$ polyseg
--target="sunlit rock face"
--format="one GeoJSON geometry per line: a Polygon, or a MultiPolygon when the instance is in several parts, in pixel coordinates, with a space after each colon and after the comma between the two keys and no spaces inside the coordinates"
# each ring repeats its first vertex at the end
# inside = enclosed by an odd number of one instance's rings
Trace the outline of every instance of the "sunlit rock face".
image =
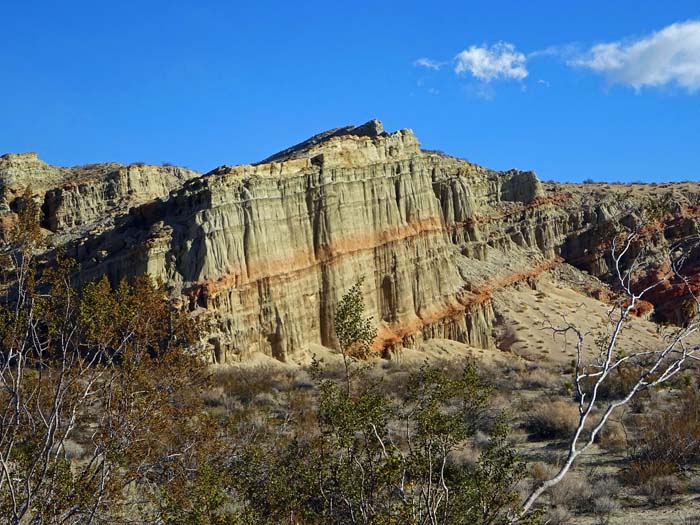
{"type": "Polygon", "coordinates": [[[333,314],[338,300],[352,284],[362,278],[367,308],[378,324],[379,335],[375,345],[378,350],[415,343],[426,337],[447,337],[483,347],[490,345],[494,313],[489,299],[493,289],[541,270],[555,257],[555,234],[539,208],[550,206],[534,173],[515,171],[497,173],[445,155],[423,152],[411,130],[385,133],[376,120],[356,128],[345,128],[317,136],[260,164],[220,168],[188,182],[168,198],[136,209],[112,232],[87,240],[75,248],[86,280],[106,272],[114,281],[144,271],[164,279],[196,314],[208,316],[211,344],[219,360],[234,359],[259,351],[282,360],[311,342],[334,346],[333,314]],[[110,248],[116,237],[124,244],[110,248]]]}
{"type": "Polygon", "coordinates": [[[338,301],[351,285],[362,279],[366,306],[378,326],[377,351],[418,344],[424,338],[450,338],[480,347],[490,347],[496,314],[491,299],[494,291],[523,282],[532,283],[539,274],[568,259],[603,277],[608,271],[599,229],[621,211],[620,202],[601,197],[590,202],[574,191],[545,187],[532,172],[515,171],[497,172],[436,152],[423,151],[410,129],[387,134],[377,120],[359,126],[330,130],[254,165],[222,166],[203,176],[177,167],[100,165],[78,180],[68,181],[62,167],[36,166],[36,157],[14,170],[4,186],[17,188],[22,170],[39,183],[44,225],[54,246],[61,244],[81,263],[77,279],[85,282],[105,274],[115,281],[149,272],[167,283],[175,301],[206,321],[207,340],[216,361],[238,360],[258,351],[283,361],[311,342],[335,347],[333,316],[338,301]]]}
{"type": "Polygon", "coordinates": [[[64,234],[82,234],[97,227],[103,229],[112,223],[114,218],[127,212],[132,207],[140,205],[158,197],[167,196],[170,191],[180,187],[186,180],[202,174],[195,171],[170,165],[157,166],[140,163],[125,165],[116,162],[71,167],[67,168],[52,166],[39,159],[36,152],[0,155],[0,215],[12,210],[27,190],[32,193],[42,208],[41,226],[53,232],[64,234]]]}

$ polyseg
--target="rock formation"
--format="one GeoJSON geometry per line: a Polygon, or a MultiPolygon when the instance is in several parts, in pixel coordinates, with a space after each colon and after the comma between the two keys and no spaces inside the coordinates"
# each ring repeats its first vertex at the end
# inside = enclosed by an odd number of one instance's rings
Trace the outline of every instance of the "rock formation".
{"type": "MultiPolygon", "coordinates": [[[[387,351],[397,346],[412,346],[424,338],[448,338],[487,348],[491,346],[496,315],[491,299],[494,291],[522,282],[529,282],[566,260],[602,278],[609,278],[609,262],[605,257],[606,228],[615,220],[635,220],[634,206],[641,198],[620,196],[614,188],[595,195],[579,186],[544,185],[533,172],[512,170],[499,173],[447,155],[422,150],[410,129],[387,134],[377,120],[362,125],[327,131],[254,165],[222,166],[202,176],[183,168],[109,164],[69,169],[50,167],[31,154],[0,156],[0,181],[8,214],[23,185],[30,185],[43,205],[42,222],[53,245],[62,245],[81,263],[77,279],[84,282],[106,274],[113,282],[147,272],[166,281],[174,298],[208,323],[208,343],[217,361],[242,359],[256,351],[284,360],[311,342],[334,347],[333,314],[338,300],[352,284],[362,277],[366,306],[378,325],[377,351],[387,351]]],[[[687,192],[672,201],[679,206],[666,229],[675,227],[697,232],[698,186],[693,195],[687,192]]],[[[666,243],[663,228],[656,244],[666,243]]]]}
{"type": "Polygon", "coordinates": [[[42,202],[42,226],[55,233],[83,232],[97,225],[104,227],[115,217],[128,211],[130,207],[139,205],[158,197],[167,196],[170,191],[179,187],[185,181],[200,174],[193,170],[171,166],[157,166],[138,163],[127,165],[116,163],[96,164],[66,168],[51,166],[40,160],[36,153],[6,154],[0,157],[0,209],[6,213],[15,201],[28,189],[42,202]]]}

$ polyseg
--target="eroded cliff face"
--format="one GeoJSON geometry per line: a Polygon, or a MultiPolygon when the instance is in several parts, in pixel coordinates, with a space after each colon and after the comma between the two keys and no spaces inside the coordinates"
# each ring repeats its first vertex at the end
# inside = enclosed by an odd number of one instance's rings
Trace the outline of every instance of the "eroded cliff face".
{"type": "Polygon", "coordinates": [[[426,337],[451,338],[481,347],[492,345],[493,311],[490,297],[494,289],[534,275],[554,264],[558,233],[553,230],[544,210],[552,207],[534,173],[515,171],[499,173],[454,158],[423,152],[410,129],[386,134],[377,121],[357,128],[345,128],[273,156],[273,162],[216,169],[205,176],[189,181],[166,201],[138,208],[113,232],[82,242],[74,252],[83,263],[83,278],[90,279],[106,272],[114,281],[144,271],[165,279],[194,313],[208,317],[211,329],[209,340],[219,360],[234,359],[259,351],[282,360],[311,342],[334,346],[333,314],[338,300],[352,284],[362,277],[368,313],[377,320],[379,333],[375,348],[385,350],[397,345],[412,345],[426,337]],[[115,238],[128,239],[129,246],[110,247],[115,238]]]}
{"type": "Polygon", "coordinates": [[[147,202],[155,198],[167,196],[170,191],[180,187],[186,180],[202,174],[192,170],[173,166],[158,166],[139,163],[128,165],[116,163],[95,164],[65,168],[52,166],[39,159],[35,152],[18,154],[7,154],[0,157],[0,214],[6,214],[16,207],[17,199],[22,199],[25,192],[29,191],[42,207],[41,226],[55,233],[81,235],[97,226],[103,229],[109,227],[115,218],[127,212],[130,208],[147,202]]]}
{"type": "MultiPolygon", "coordinates": [[[[688,291],[688,285],[696,294],[700,289],[700,187],[699,183],[662,184],[602,184],[551,186],[546,189],[550,192],[557,192],[568,196],[561,209],[575,226],[563,240],[560,250],[562,258],[571,264],[615,286],[617,279],[611,249],[616,226],[620,224],[639,232],[622,259],[621,270],[625,270],[635,263],[640,267],[632,276],[633,285],[640,290],[669,275],[670,263],[669,255],[682,245],[687,256],[682,265],[682,272],[687,278],[687,283],[675,278],[654,287],[645,297],[647,306],[655,321],[682,325],[694,313],[695,305],[688,291]]],[[[618,254],[622,243],[618,242],[618,254]]]]}
{"type": "MultiPolygon", "coordinates": [[[[588,198],[566,188],[545,187],[532,172],[515,171],[497,172],[452,157],[422,150],[410,129],[387,134],[376,120],[360,126],[336,129],[316,136],[255,165],[223,166],[203,176],[173,167],[103,165],[98,174],[77,181],[43,184],[43,222],[55,244],[63,244],[80,263],[79,280],[88,281],[105,274],[115,281],[148,272],[169,284],[174,299],[208,324],[207,342],[217,361],[238,360],[258,351],[283,361],[311,342],[335,347],[333,316],[338,300],[353,283],[362,278],[367,309],[378,325],[377,351],[415,345],[425,338],[448,338],[480,347],[492,346],[495,317],[492,293],[522,282],[528,283],[566,260],[603,277],[609,272],[601,239],[604,226],[628,212],[620,198],[588,198]]],[[[31,180],[57,180],[59,173],[25,168],[31,180]]]]}

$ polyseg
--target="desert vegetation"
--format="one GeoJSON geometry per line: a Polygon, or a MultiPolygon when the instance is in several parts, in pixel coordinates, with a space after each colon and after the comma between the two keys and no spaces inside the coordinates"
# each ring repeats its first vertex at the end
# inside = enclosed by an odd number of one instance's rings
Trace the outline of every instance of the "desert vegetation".
{"type": "Polygon", "coordinates": [[[373,335],[365,318],[359,287],[352,287],[338,309],[338,334],[343,346],[343,368],[327,367],[316,360],[308,370],[283,375],[273,370],[234,370],[210,375],[197,346],[198,325],[168,304],[162,286],[146,278],[112,287],[106,278],[78,289],[71,284],[71,261],[59,258],[39,272],[38,231],[31,219],[36,215],[30,200],[6,254],[8,300],[2,311],[2,433],[0,437],[0,513],[9,523],[99,523],[103,522],[192,523],[489,523],[502,522],[518,501],[516,487],[526,470],[509,440],[506,416],[488,406],[491,390],[471,362],[449,373],[428,364],[403,375],[389,385],[362,364],[373,335]],[[482,435],[480,448],[472,448],[476,434],[482,435]]]}
{"type": "MultiPolygon", "coordinates": [[[[2,253],[4,301],[0,310],[0,516],[8,523],[310,524],[315,523],[412,524],[609,523],[631,508],[648,512],[678,503],[688,504],[687,518],[692,520],[693,504],[686,501],[700,491],[697,467],[700,456],[700,391],[696,362],[697,308],[689,308],[683,326],[664,328],[663,344],[653,350],[623,351],[619,343],[645,294],[664,283],[685,283],[696,306],[698,301],[683,274],[684,261],[697,239],[687,238],[670,248],[667,274],[639,289],[633,283],[639,257],[627,258],[640,232],[632,229],[615,239],[611,251],[621,287],[609,313],[609,331],[591,335],[563,317],[542,327],[542,338],[531,342],[543,349],[544,337],[569,337],[573,345],[570,362],[549,363],[542,356],[509,353],[500,361],[485,361],[477,354],[414,363],[374,358],[370,346],[377,333],[366,315],[359,283],[349,289],[337,307],[335,323],[340,355],[313,358],[309,366],[275,365],[210,366],[200,343],[200,324],[168,301],[165,286],[147,277],[113,285],[105,278],[80,286],[73,282],[73,261],[59,254],[46,259],[32,199],[26,198],[2,253]]],[[[548,299],[544,292],[532,292],[536,309],[548,299]]],[[[525,303],[517,310],[524,315],[531,310],[525,303]]]]}

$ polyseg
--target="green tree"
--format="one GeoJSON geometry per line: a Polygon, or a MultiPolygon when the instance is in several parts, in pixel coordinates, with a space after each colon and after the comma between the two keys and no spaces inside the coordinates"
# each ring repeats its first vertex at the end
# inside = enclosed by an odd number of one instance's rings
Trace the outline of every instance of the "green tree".
{"type": "Polygon", "coordinates": [[[349,393],[351,385],[351,373],[350,366],[353,359],[366,359],[371,354],[371,346],[376,336],[376,330],[371,317],[366,318],[364,314],[365,308],[362,293],[362,285],[365,278],[360,278],[339,301],[334,318],[335,332],[343,359],[346,379],[346,387],[349,393]]]}
{"type": "MultiPolygon", "coordinates": [[[[473,363],[468,363],[461,374],[453,377],[438,368],[426,365],[411,373],[402,392],[388,391],[382,380],[371,379],[368,367],[361,367],[350,374],[346,362],[344,382],[323,377],[325,370],[317,362],[313,367],[318,396],[314,427],[290,425],[285,417],[265,435],[272,439],[255,439],[234,450],[231,477],[235,489],[242,497],[247,523],[297,523],[427,524],[482,524],[505,523],[519,502],[514,486],[524,477],[524,465],[508,440],[508,428],[503,415],[494,415],[488,404],[492,388],[483,381],[473,363]],[[463,464],[455,459],[459,451],[470,446],[477,429],[489,432],[489,442],[473,465],[463,464]]],[[[336,318],[339,340],[346,353],[371,342],[372,331],[365,317],[358,282],[341,301],[336,318]]]]}
{"type": "Polygon", "coordinates": [[[19,213],[20,220],[3,246],[0,318],[0,516],[5,523],[91,523],[96,521],[134,519],[139,515],[151,521],[157,514],[164,494],[194,478],[216,448],[217,428],[202,409],[201,393],[207,381],[205,364],[196,350],[198,327],[183,313],[170,308],[163,286],[146,277],[112,288],[106,278],[79,289],[71,281],[75,263],[58,255],[48,266],[40,267],[35,256],[42,251],[37,208],[28,197],[19,213]]]}

